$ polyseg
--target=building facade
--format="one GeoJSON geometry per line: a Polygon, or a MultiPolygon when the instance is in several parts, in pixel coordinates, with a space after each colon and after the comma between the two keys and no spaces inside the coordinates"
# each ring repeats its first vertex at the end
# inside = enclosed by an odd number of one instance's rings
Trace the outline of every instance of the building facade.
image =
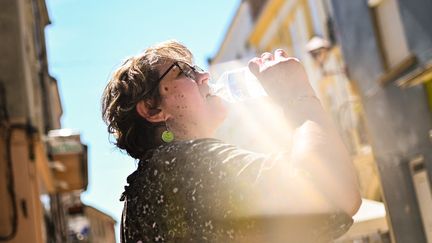
{"type": "Polygon", "coordinates": [[[67,202],[63,199],[70,193],[82,193],[88,185],[87,165],[87,146],[81,142],[79,133],[61,127],[60,120],[62,113],[62,107],[57,82],[49,73],[46,51],[44,29],[50,22],[45,2],[44,0],[5,0],[0,2],[0,91],[0,242],[16,243],[27,242],[68,242],[68,217],[70,217],[67,202]]]}
{"type": "Polygon", "coordinates": [[[103,212],[91,206],[82,203],[79,192],[71,193],[64,195],[62,199],[68,211],[68,217],[67,221],[68,227],[68,242],[75,243],[98,242],[115,243],[116,241],[114,228],[116,223],[114,219],[103,212]]]}
{"type": "Polygon", "coordinates": [[[432,9],[432,3],[428,1],[385,0],[379,1],[354,1],[332,0],[332,7],[335,23],[349,75],[358,88],[364,109],[368,128],[383,190],[383,198],[386,204],[393,242],[432,242],[432,200],[430,187],[431,183],[430,176],[432,163],[430,138],[432,125],[430,100],[431,96],[430,88],[432,77],[432,30],[430,26],[432,18],[429,13],[432,9]]]}

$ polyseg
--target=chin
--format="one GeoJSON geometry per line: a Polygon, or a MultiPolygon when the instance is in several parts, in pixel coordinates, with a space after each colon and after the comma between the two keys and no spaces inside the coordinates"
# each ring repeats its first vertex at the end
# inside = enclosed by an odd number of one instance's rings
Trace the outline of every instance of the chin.
{"type": "Polygon", "coordinates": [[[212,97],[207,97],[207,101],[206,103],[207,105],[205,114],[206,114],[203,118],[203,119],[204,124],[208,124],[206,129],[211,133],[215,132],[222,124],[225,120],[228,114],[228,107],[226,106],[221,98],[217,96],[210,96],[212,97]]]}
{"type": "Polygon", "coordinates": [[[211,116],[215,118],[214,119],[223,121],[226,117],[228,112],[228,108],[221,98],[217,96],[212,96],[209,101],[210,101],[210,110],[211,116]]]}
{"type": "Polygon", "coordinates": [[[214,112],[215,116],[217,116],[215,120],[217,120],[219,124],[218,123],[218,127],[224,122],[228,114],[228,107],[224,104],[220,98],[218,99],[220,99],[219,106],[218,106],[216,111],[214,112]]]}
{"type": "Polygon", "coordinates": [[[224,106],[220,106],[222,107],[218,107],[218,109],[213,109],[209,117],[211,117],[211,118],[208,122],[208,124],[212,124],[210,126],[210,130],[213,131],[213,134],[219,129],[225,120],[227,116],[227,108],[224,106]]]}

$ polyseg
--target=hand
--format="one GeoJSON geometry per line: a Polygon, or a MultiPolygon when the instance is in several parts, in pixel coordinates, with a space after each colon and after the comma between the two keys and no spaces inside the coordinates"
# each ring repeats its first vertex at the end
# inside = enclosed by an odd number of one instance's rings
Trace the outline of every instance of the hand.
{"type": "Polygon", "coordinates": [[[283,105],[292,100],[304,96],[311,96],[316,95],[310,84],[303,66],[298,59],[292,57],[288,57],[286,53],[281,49],[277,49],[273,54],[266,52],[261,55],[261,58],[254,58],[250,60],[248,65],[250,70],[260,81],[264,88],[270,96],[276,100],[279,104],[283,105]]]}

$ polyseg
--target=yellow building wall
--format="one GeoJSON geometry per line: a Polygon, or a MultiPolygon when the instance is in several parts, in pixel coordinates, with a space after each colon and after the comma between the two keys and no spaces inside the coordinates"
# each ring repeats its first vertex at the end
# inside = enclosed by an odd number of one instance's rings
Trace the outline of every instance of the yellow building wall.
{"type": "Polygon", "coordinates": [[[8,190],[8,173],[7,175],[8,170],[6,154],[6,130],[4,127],[0,127],[0,236],[5,237],[11,233],[12,229],[12,223],[10,219],[12,210],[11,201],[10,196],[8,190]]]}
{"type": "MultiPolygon", "coordinates": [[[[24,130],[20,129],[16,129],[12,132],[11,143],[11,155],[13,167],[14,187],[16,202],[18,220],[17,231],[15,237],[5,242],[12,243],[31,242],[40,243],[44,242],[44,227],[42,206],[39,198],[40,194],[39,188],[40,184],[36,168],[34,161],[30,160],[29,147],[30,142],[24,130]]],[[[6,218],[1,217],[0,232],[4,235],[12,230],[10,218],[5,219],[6,218]]],[[[4,140],[0,145],[3,145],[0,155],[3,158],[1,162],[3,167],[6,163],[5,158],[6,151],[4,149],[5,147],[4,140]]],[[[10,200],[1,200],[2,204],[0,208],[8,208],[9,210],[12,208],[10,200]]],[[[11,212],[8,212],[4,215],[11,215],[11,212]]],[[[6,194],[8,199],[10,197],[6,194]]]]}

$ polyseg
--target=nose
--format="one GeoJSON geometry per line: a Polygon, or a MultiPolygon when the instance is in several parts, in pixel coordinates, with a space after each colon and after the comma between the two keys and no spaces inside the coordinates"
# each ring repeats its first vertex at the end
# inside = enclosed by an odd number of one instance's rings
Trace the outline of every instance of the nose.
{"type": "Polygon", "coordinates": [[[197,72],[196,74],[197,78],[196,82],[201,85],[202,84],[208,84],[210,76],[211,75],[207,72],[197,72]]]}

